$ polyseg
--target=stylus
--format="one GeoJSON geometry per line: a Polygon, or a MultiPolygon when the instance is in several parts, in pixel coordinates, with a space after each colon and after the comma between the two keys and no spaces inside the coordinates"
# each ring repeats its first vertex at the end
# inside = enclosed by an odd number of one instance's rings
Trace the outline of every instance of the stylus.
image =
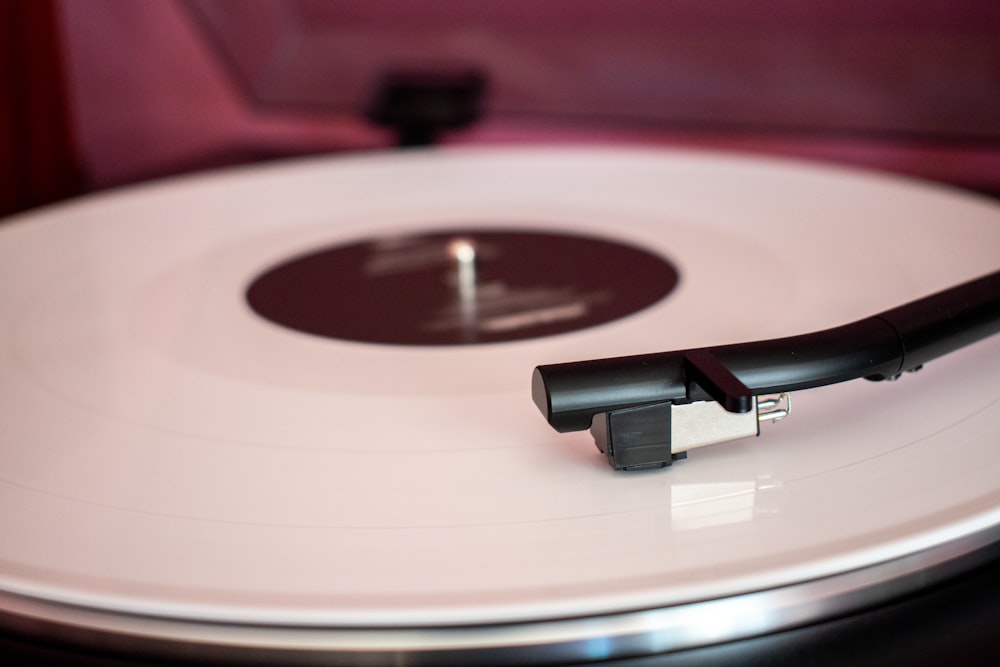
{"type": "Polygon", "coordinates": [[[590,429],[616,469],[667,466],[687,450],[707,443],[699,436],[680,435],[677,422],[684,423],[696,410],[713,416],[696,418],[691,426],[698,431],[698,420],[709,420],[713,438],[738,433],[723,440],[755,434],[757,420],[783,416],[788,409],[765,401],[763,412],[758,398],[865,377],[873,380],[892,379],[927,362],[1000,331],[1000,271],[979,278],[852,323],[812,333],[776,339],[616,358],[538,366],[533,372],[531,397],[550,425],[560,432],[590,429]],[[677,410],[704,401],[719,405],[677,410]]]}

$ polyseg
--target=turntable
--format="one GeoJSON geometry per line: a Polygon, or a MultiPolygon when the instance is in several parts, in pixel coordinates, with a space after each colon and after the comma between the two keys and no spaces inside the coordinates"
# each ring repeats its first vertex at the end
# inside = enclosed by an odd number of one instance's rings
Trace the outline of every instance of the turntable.
{"type": "Polygon", "coordinates": [[[853,664],[975,662],[1000,651],[993,627],[1000,616],[1000,446],[1000,343],[995,273],[1000,267],[1000,204],[967,191],[885,172],[726,151],[650,146],[471,145],[346,153],[203,173],[96,194],[8,218],[0,230],[0,648],[16,660],[100,664],[853,664]],[[836,341],[836,353],[818,352],[813,336],[836,341]]]}
{"type": "Polygon", "coordinates": [[[316,658],[395,660],[584,660],[690,648],[780,631],[874,606],[982,561],[998,535],[997,343],[990,337],[928,363],[925,369],[891,383],[851,382],[797,392],[793,414],[755,438],[693,451],[687,461],[659,471],[614,472],[584,433],[559,436],[540,418],[530,396],[531,369],[539,364],[731,343],[805,333],[855,320],[992,271],[1000,248],[999,208],[990,201],[893,177],[807,164],[690,152],[540,148],[448,151],[333,158],[177,180],[27,214],[2,229],[4,304],[3,590],[5,626],[75,642],[85,637],[167,655],[316,658]],[[311,330],[269,310],[268,302],[319,311],[334,330],[311,330]],[[615,311],[633,293],[652,295],[615,311]],[[366,285],[389,294],[369,299],[366,285]]]}

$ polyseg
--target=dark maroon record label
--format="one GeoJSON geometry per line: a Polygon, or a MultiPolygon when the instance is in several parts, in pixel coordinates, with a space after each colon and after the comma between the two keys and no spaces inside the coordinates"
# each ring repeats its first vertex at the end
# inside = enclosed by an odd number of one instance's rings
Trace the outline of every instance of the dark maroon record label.
{"type": "Polygon", "coordinates": [[[517,230],[482,230],[476,229],[370,239],[331,247],[285,261],[257,277],[248,288],[247,298],[254,311],[270,321],[306,333],[342,340],[387,344],[431,346],[477,344],[528,339],[579,330],[619,319],[654,304],[673,290],[679,278],[676,269],[664,258],[631,245],[588,236],[517,230]]]}

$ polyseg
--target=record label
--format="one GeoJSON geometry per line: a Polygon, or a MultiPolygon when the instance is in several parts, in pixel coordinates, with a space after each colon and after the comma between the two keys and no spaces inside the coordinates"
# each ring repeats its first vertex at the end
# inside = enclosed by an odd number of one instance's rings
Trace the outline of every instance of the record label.
{"type": "Polygon", "coordinates": [[[387,237],[337,246],[284,262],[255,279],[246,294],[251,307],[264,318],[299,331],[335,339],[402,345],[455,345],[510,341],[575,331],[618,319],[655,304],[676,286],[679,274],[664,258],[633,246],[584,236],[528,231],[459,229],[419,235],[387,237]]]}

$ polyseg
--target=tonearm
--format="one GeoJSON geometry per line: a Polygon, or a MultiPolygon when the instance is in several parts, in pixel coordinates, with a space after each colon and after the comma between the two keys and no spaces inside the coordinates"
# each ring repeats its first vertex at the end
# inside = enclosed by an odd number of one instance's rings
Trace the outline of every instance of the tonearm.
{"type": "Polygon", "coordinates": [[[874,380],[897,379],[903,372],[919,370],[925,363],[1000,331],[1000,271],[848,324],[808,334],[768,340],[616,358],[537,366],[532,377],[532,398],[550,425],[560,433],[590,429],[598,446],[614,469],[629,470],[668,466],[694,448],[758,434],[760,422],[783,418],[790,410],[789,392],[863,378],[874,380]]]}

